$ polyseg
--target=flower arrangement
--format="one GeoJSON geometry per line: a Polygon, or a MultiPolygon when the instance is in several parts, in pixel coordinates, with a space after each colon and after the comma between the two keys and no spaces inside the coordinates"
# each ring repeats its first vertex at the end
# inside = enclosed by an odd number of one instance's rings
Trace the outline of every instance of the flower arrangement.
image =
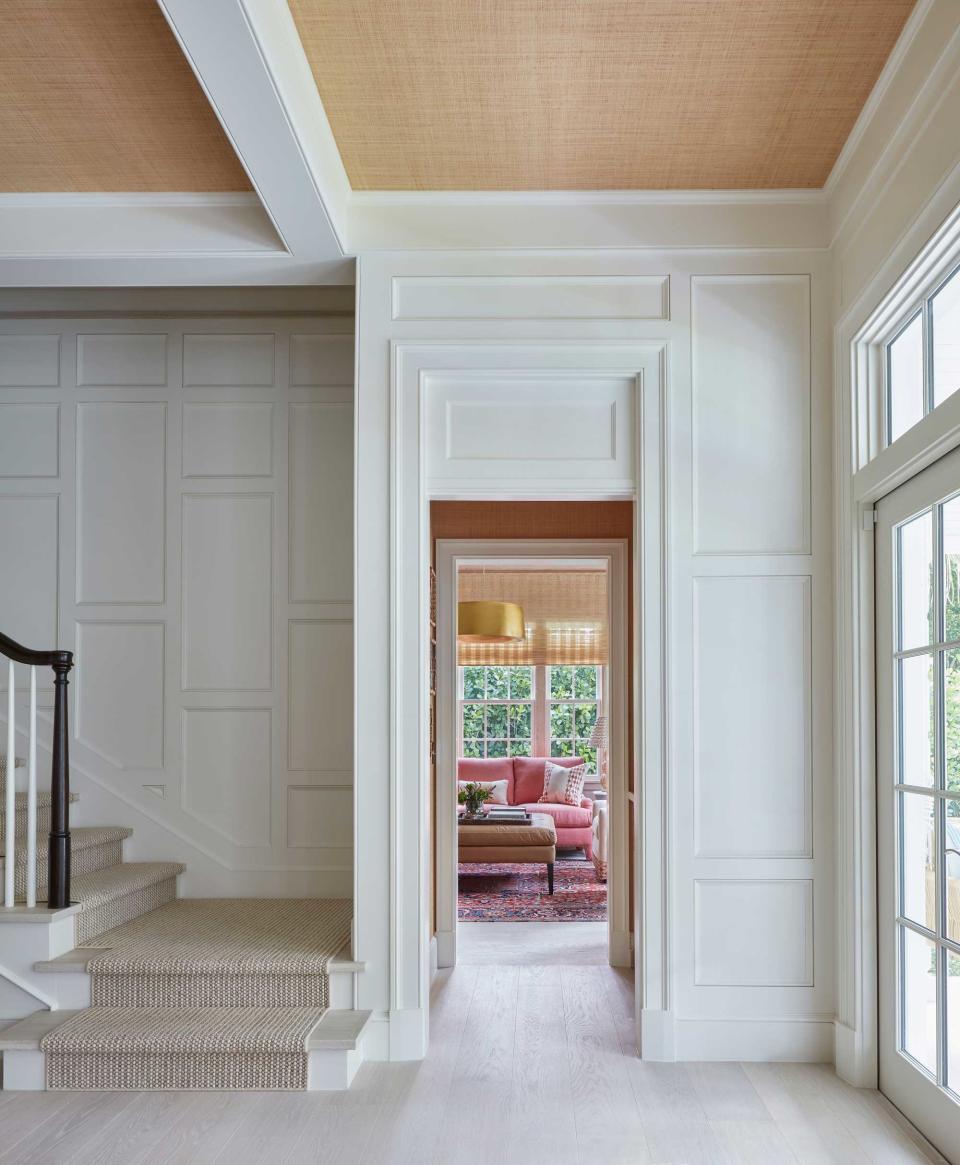
{"type": "Polygon", "coordinates": [[[458,791],[458,802],[465,805],[467,814],[474,818],[479,815],[483,805],[492,797],[491,789],[483,788],[480,784],[473,782],[468,782],[458,791]]]}

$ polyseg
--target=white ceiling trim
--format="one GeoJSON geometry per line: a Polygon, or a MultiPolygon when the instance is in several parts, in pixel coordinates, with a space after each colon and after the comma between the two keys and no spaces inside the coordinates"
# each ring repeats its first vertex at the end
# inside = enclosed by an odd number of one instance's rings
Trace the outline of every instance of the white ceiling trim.
{"type": "Polygon", "coordinates": [[[352,283],[354,261],[341,257],[317,259],[294,256],[284,247],[259,199],[254,194],[136,193],[47,193],[39,194],[0,194],[0,287],[268,284],[352,283]]]}
{"type": "Polygon", "coordinates": [[[528,192],[506,196],[499,193],[469,192],[456,195],[358,192],[350,200],[349,239],[353,253],[387,250],[506,250],[634,249],[639,248],[822,249],[829,245],[828,206],[821,190],[808,191],[708,192],[652,192],[608,193],[528,192]]]}
{"type": "Polygon", "coordinates": [[[960,39],[957,0],[919,0],[823,190],[353,192],[350,186],[288,6],[268,0],[157,0],[254,185],[254,194],[180,194],[0,195],[0,286],[344,283],[353,280],[352,255],[381,250],[601,250],[722,248],[733,249],[824,249],[832,247],[901,149],[920,113],[934,106],[960,39]]]}
{"type": "Polygon", "coordinates": [[[335,222],[325,199],[335,211],[342,202],[344,175],[339,155],[331,156],[332,137],[287,4],[266,0],[156,0],[221,123],[285,247],[301,261],[341,259],[345,252],[342,224],[335,222]],[[324,125],[330,141],[325,145],[324,125]]]}
{"type": "Polygon", "coordinates": [[[824,184],[823,191],[828,196],[832,196],[851,165],[852,159],[863,142],[871,124],[877,116],[884,98],[890,90],[896,77],[903,68],[907,57],[937,0],[919,0],[906,22],[897,41],[846,140],[824,184]]]}

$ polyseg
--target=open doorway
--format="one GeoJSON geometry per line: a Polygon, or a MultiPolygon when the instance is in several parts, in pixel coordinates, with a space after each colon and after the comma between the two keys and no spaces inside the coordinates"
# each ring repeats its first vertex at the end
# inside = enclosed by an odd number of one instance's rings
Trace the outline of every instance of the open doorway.
{"type": "Polygon", "coordinates": [[[439,966],[454,966],[459,954],[471,961],[554,960],[630,966],[630,843],[633,801],[630,786],[630,664],[628,539],[441,539],[436,542],[437,604],[435,807],[436,839],[436,935],[439,966]],[[498,644],[457,640],[457,603],[500,600],[516,603],[525,613],[523,640],[498,644]],[[463,803],[477,785],[487,797],[480,814],[473,815],[463,803]]]}

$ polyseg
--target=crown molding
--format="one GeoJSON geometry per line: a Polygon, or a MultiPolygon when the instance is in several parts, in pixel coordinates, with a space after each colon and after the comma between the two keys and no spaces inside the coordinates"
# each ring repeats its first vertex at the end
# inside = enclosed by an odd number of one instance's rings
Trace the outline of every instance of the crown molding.
{"type": "Polygon", "coordinates": [[[745,205],[823,204],[826,200],[825,190],[818,188],[805,189],[645,190],[595,190],[486,191],[464,190],[438,191],[352,191],[351,205],[361,207],[505,206],[582,207],[587,209],[596,206],[745,205]]]}
{"type": "Polygon", "coordinates": [[[143,209],[177,207],[202,207],[206,208],[227,207],[263,208],[260,199],[252,192],[32,192],[28,193],[0,193],[0,211],[24,208],[99,208],[111,206],[129,207],[143,209]]]}
{"type": "Polygon", "coordinates": [[[925,22],[928,18],[936,0],[918,0],[867,99],[831,170],[823,187],[823,193],[830,198],[850,165],[851,160],[862,142],[867,129],[877,114],[883,100],[904,64],[907,56],[925,22]]]}

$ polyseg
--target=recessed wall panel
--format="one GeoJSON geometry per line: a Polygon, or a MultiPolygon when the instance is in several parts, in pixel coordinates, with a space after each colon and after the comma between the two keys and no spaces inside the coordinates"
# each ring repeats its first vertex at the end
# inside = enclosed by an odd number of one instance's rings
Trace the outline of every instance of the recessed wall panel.
{"type": "MultiPolygon", "coordinates": [[[[31,649],[46,650],[57,648],[58,572],[58,497],[52,496],[9,495],[0,498],[0,627],[7,636],[31,649]]],[[[6,684],[6,659],[0,661],[0,682],[6,684]]],[[[43,673],[41,682],[46,682],[48,676],[43,673]]]]}
{"type": "Polygon", "coordinates": [[[76,630],[77,667],[71,682],[76,684],[76,735],[78,740],[115,766],[120,768],[159,769],[163,767],[164,707],[164,625],[158,623],[80,622],[76,630]]]}
{"type": "Polygon", "coordinates": [[[811,711],[810,578],[804,577],[708,577],[694,580],[694,783],[697,856],[793,857],[810,855],[811,711]]]}
{"type": "Polygon", "coordinates": [[[56,478],[59,472],[59,404],[10,403],[0,405],[0,478],[56,478]]]}
{"type": "Polygon", "coordinates": [[[622,488],[633,480],[635,379],[618,374],[604,375],[541,373],[521,376],[487,370],[482,373],[433,373],[426,375],[427,459],[431,484],[489,481],[494,489],[505,481],[527,480],[543,489],[545,481],[564,481],[571,490],[581,483],[594,490],[600,481],[612,488],[622,488]]]}
{"type": "Polygon", "coordinates": [[[351,622],[339,620],[298,621],[289,623],[289,682],[288,769],[292,771],[351,770],[353,762],[353,628],[351,622]]]}
{"type": "Polygon", "coordinates": [[[267,708],[189,708],[182,712],[183,804],[188,811],[238,845],[266,845],[270,844],[271,710],[267,708]]]}
{"type": "Polygon", "coordinates": [[[224,402],[220,403],[185,403],[183,409],[182,473],[184,477],[263,477],[272,475],[272,405],[267,403],[224,402]]]}
{"type": "Polygon", "coordinates": [[[338,334],[310,335],[306,334],[295,334],[290,337],[290,381],[292,387],[324,387],[351,386],[354,382],[354,335],[338,334]]]}
{"type": "Polygon", "coordinates": [[[99,334],[77,335],[77,383],[81,386],[164,386],[167,381],[167,334],[99,334]]]}
{"type": "Polygon", "coordinates": [[[182,520],[182,652],[183,688],[190,690],[267,690],[272,684],[272,495],[187,494],[183,497],[182,520]]]}
{"type": "Polygon", "coordinates": [[[551,320],[659,320],[669,318],[668,298],[669,278],[665,276],[503,276],[490,277],[398,276],[392,280],[393,318],[398,321],[487,319],[492,320],[530,319],[551,320]]]}
{"type": "Polygon", "coordinates": [[[353,548],[353,405],[306,403],[290,405],[290,599],[294,602],[352,601],[353,548]]]}
{"type": "Polygon", "coordinates": [[[696,276],[692,282],[694,531],[695,553],[808,553],[810,546],[810,283],[807,275],[696,276]]]}
{"type": "Polygon", "coordinates": [[[350,849],[353,843],[353,791],[349,788],[336,788],[313,786],[290,786],[287,791],[287,846],[291,848],[303,848],[324,847],[350,849]]]}
{"type": "Polygon", "coordinates": [[[183,384],[189,387],[271,387],[274,383],[274,366],[275,338],[273,334],[188,334],[183,336],[183,384]]]}
{"type": "Polygon", "coordinates": [[[60,381],[60,334],[50,335],[0,335],[0,387],[57,387],[60,381]]]}
{"type": "Polygon", "coordinates": [[[805,879],[711,879],[695,881],[695,983],[705,986],[813,986],[813,882],[805,879]]]}
{"type": "Polygon", "coordinates": [[[82,603],[161,603],[164,598],[165,520],[165,405],[157,403],[103,403],[81,403],[77,409],[77,602],[82,603]]]}

